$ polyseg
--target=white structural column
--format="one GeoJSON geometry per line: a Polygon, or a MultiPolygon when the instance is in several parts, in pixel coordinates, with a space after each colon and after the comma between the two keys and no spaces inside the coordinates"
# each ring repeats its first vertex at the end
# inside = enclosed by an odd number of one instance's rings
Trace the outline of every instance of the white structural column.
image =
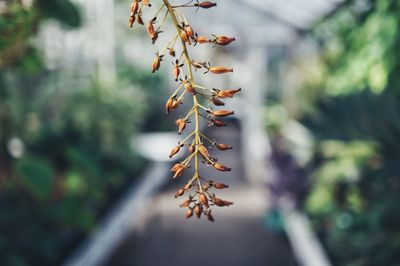
{"type": "Polygon", "coordinates": [[[265,128],[266,121],[265,120],[266,92],[267,82],[266,78],[267,70],[267,48],[263,45],[253,45],[247,51],[246,58],[241,62],[239,72],[241,77],[240,82],[243,87],[242,100],[244,101],[240,104],[242,127],[243,132],[242,134],[243,156],[246,174],[252,182],[264,182],[268,180],[267,162],[271,149],[268,137],[265,128]]]}

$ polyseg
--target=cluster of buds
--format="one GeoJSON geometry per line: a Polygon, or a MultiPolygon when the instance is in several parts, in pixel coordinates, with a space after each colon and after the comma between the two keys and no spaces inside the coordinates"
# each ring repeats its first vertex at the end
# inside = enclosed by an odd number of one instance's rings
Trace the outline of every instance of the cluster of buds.
{"type": "MultiPolygon", "coordinates": [[[[211,156],[208,150],[214,148],[220,151],[226,151],[232,149],[230,145],[218,142],[210,138],[200,131],[199,126],[200,117],[207,120],[209,126],[222,127],[228,125],[224,118],[234,115],[234,111],[215,109],[211,106],[225,106],[224,99],[231,98],[242,89],[220,89],[204,87],[195,82],[193,70],[203,70],[203,74],[214,74],[219,75],[233,72],[233,68],[213,65],[209,62],[199,62],[191,59],[188,52],[188,48],[200,44],[211,44],[211,46],[225,46],[235,41],[235,38],[221,35],[201,36],[196,33],[182,12],[182,7],[192,7],[196,9],[208,9],[214,7],[218,4],[207,1],[194,1],[181,5],[171,5],[168,0],[162,0],[161,6],[149,19],[146,25],[147,32],[153,44],[157,41],[166,18],[170,17],[175,27],[176,32],[162,50],[158,51],[152,63],[152,73],[158,71],[162,62],[167,56],[171,57],[173,79],[177,82],[177,87],[167,100],[165,107],[167,113],[179,108],[180,104],[185,100],[185,96],[190,95],[193,102],[192,108],[183,116],[176,120],[178,134],[185,133],[186,125],[194,120],[195,124],[194,129],[170,151],[169,158],[173,157],[184,149],[187,149],[187,155],[185,159],[178,162],[171,167],[172,179],[181,178],[189,167],[194,166],[194,173],[184,187],[180,188],[175,195],[176,199],[185,195],[189,196],[179,207],[186,208],[185,217],[189,218],[194,215],[198,218],[204,216],[210,221],[215,221],[211,211],[212,206],[224,207],[232,205],[232,202],[218,198],[212,191],[228,188],[228,185],[202,177],[199,172],[199,164],[201,163],[222,172],[231,171],[230,167],[218,162],[217,158],[211,156]],[[161,20],[158,20],[158,14],[165,12],[161,20]],[[208,102],[209,108],[205,106],[204,102],[208,102]]],[[[138,0],[133,0],[129,22],[131,28],[136,20],[140,25],[144,25],[142,18],[142,9],[151,6],[150,1],[138,0]]]]}

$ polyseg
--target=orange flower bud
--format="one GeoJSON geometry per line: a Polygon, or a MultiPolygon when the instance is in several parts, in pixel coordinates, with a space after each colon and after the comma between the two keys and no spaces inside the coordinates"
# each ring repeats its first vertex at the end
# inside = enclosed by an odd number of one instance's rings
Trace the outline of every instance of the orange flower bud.
{"type": "Polygon", "coordinates": [[[216,36],[216,37],[213,41],[213,43],[223,46],[225,46],[236,40],[233,36],[232,38],[225,36],[216,36]]]}
{"type": "Polygon", "coordinates": [[[183,202],[183,203],[178,206],[182,207],[186,207],[185,208],[189,206],[192,201],[193,200],[189,199],[183,202]]]}
{"type": "Polygon", "coordinates": [[[208,158],[209,156],[210,158],[210,155],[207,149],[203,144],[199,144],[198,146],[198,150],[203,156],[208,158]]]}
{"type": "Polygon", "coordinates": [[[213,184],[214,188],[218,189],[222,189],[230,187],[229,186],[225,184],[221,183],[215,183],[213,184]]]}
{"type": "Polygon", "coordinates": [[[193,216],[193,210],[192,209],[188,209],[185,214],[185,218],[187,219],[193,216]]]}
{"type": "MultiPolygon", "coordinates": [[[[180,73],[179,65],[177,64],[175,64],[173,70],[173,74],[175,78],[175,81],[178,81],[180,73]]],[[[178,61],[177,59],[176,61],[178,61]]]]}
{"type": "Polygon", "coordinates": [[[185,43],[189,45],[191,44],[189,36],[186,31],[182,30],[181,33],[181,38],[185,43]]]}
{"type": "Polygon", "coordinates": [[[138,0],[133,0],[133,2],[132,2],[130,7],[131,15],[134,15],[132,16],[136,15],[137,11],[138,11],[139,5],[138,0]]]}
{"type": "Polygon", "coordinates": [[[211,8],[217,6],[217,4],[212,2],[207,1],[203,1],[203,2],[195,4],[195,6],[206,9],[211,8]]]}
{"type": "Polygon", "coordinates": [[[191,154],[195,151],[195,149],[194,145],[190,145],[189,147],[188,145],[188,149],[191,154]]]}
{"type": "Polygon", "coordinates": [[[231,171],[231,168],[228,167],[222,164],[218,163],[214,163],[213,165],[216,170],[223,171],[231,171]]]}
{"type": "Polygon", "coordinates": [[[219,150],[223,151],[227,150],[232,149],[232,146],[230,146],[226,144],[220,144],[216,143],[215,145],[219,150]]]}
{"type": "Polygon", "coordinates": [[[179,163],[175,163],[177,164],[174,164],[172,168],[169,170],[172,172],[176,172],[179,168],[183,167],[183,165],[179,163]]]}
{"type": "Polygon", "coordinates": [[[153,39],[156,33],[156,32],[153,25],[155,20],[154,18],[148,22],[147,25],[146,30],[147,28],[147,32],[150,38],[153,39]]]}
{"type": "Polygon", "coordinates": [[[234,111],[222,110],[215,110],[210,113],[213,115],[219,117],[225,117],[231,115],[235,114],[234,113],[234,111]]]}
{"type": "Polygon", "coordinates": [[[217,127],[222,127],[227,126],[227,123],[223,121],[212,119],[210,121],[210,125],[213,125],[217,127]]]}
{"type": "Polygon", "coordinates": [[[131,16],[129,18],[129,27],[131,27],[132,29],[135,20],[135,16],[131,14],[131,16]]]}
{"type": "Polygon", "coordinates": [[[160,66],[162,59],[163,56],[158,54],[157,52],[155,59],[154,57],[154,59],[152,63],[152,73],[156,72],[160,67],[160,66]]]}
{"type": "Polygon", "coordinates": [[[208,70],[213,73],[216,74],[222,74],[230,72],[233,72],[233,68],[228,68],[221,66],[213,66],[215,67],[210,67],[208,70]]]}
{"type": "Polygon", "coordinates": [[[175,123],[178,127],[178,134],[182,134],[181,133],[186,127],[187,121],[183,119],[177,119],[175,122],[175,123]]]}
{"type": "Polygon", "coordinates": [[[182,196],[184,193],[185,192],[184,189],[180,189],[176,192],[175,197],[176,198],[182,196]]]}
{"type": "Polygon", "coordinates": [[[186,85],[184,85],[186,90],[190,93],[194,94],[196,92],[195,90],[189,81],[184,84],[186,85]]]}
{"type": "Polygon", "coordinates": [[[229,206],[233,204],[233,202],[223,200],[219,198],[214,197],[216,198],[213,199],[213,203],[218,206],[222,207],[225,206],[229,206]]]}
{"type": "Polygon", "coordinates": [[[223,98],[229,98],[227,97],[231,98],[237,93],[241,91],[241,88],[237,89],[225,90],[218,90],[216,94],[216,97],[223,98]]]}
{"type": "Polygon", "coordinates": [[[179,165],[181,166],[177,168],[175,172],[173,177],[172,178],[174,179],[180,176],[184,173],[185,169],[185,166],[183,165],[179,165]]]}
{"type": "Polygon", "coordinates": [[[206,63],[204,62],[199,62],[192,60],[191,63],[195,68],[200,69],[204,67],[206,67],[206,63]]]}
{"type": "Polygon", "coordinates": [[[204,36],[196,36],[195,39],[196,43],[204,44],[205,43],[209,43],[210,41],[210,39],[204,36]]]}
{"type": "Polygon", "coordinates": [[[187,34],[190,38],[194,38],[195,36],[194,32],[191,26],[189,25],[188,24],[185,28],[185,30],[187,34]]]}
{"type": "Polygon", "coordinates": [[[181,145],[179,145],[175,147],[171,150],[169,157],[170,158],[171,158],[180,151],[181,145]]]}
{"type": "Polygon", "coordinates": [[[203,207],[198,204],[197,204],[194,209],[194,213],[196,214],[197,218],[200,218],[203,210],[203,207]]]}
{"type": "Polygon", "coordinates": [[[208,208],[209,208],[208,200],[206,196],[202,193],[199,195],[199,202],[201,203],[208,208]]]}
{"type": "Polygon", "coordinates": [[[178,106],[180,102],[177,100],[175,99],[174,98],[171,106],[171,109],[176,109],[178,106]]]}
{"type": "Polygon", "coordinates": [[[138,14],[137,16],[137,20],[138,24],[143,25],[144,25],[144,23],[142,19],[141,15],[138,14]]]}
{"type": "Polygon", "coordinates": [[[212,100],[214,104],[214,105],[219,106],[223,106],[226,104],[224,102],[219,99],[215,97],[213,97],[212,100]]]}

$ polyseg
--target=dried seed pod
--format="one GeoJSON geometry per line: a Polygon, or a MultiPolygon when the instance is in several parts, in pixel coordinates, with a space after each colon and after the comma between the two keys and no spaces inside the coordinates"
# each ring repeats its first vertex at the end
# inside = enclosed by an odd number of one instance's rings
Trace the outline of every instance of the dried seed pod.
{"type": "Polygon", "coordinates": [[[188,149],[191,154],[194,152],[195,152],[195,146],[194,145],[190,145],[189,144],[188,149]]]}
{"type": "Polygon", "coordinates": [[[195,34],[191,26],[190,25],[186,25],[184,31],[185,29],[185,31],[189,37],[193,39],[195,36],[195,34]]]}
{"type": "Polygon", "coordinates": [[[217,127],[222,127],[227,126],[227,123],[223,121],[212,119],[210,119],[210,125],[213,125],[217,127]]]}
{"type": "Polygon", "coordinates": [[[176,82],[177,81],[178,81],[180,73],[180,67],[184,66],[183,65],[182,63],[180,66],[178,59],[176,59],[173,69],[173,74],[176,82]]]}
{"type": "Polygon", "coordinates": [[[132,28],[135,21],[135,15],[131,14],[131,16],[129,18],[129,27],[131,27],[132,28]]]}
{"type": "Polygon", "coordinates": [[[228,68],[221,66],[213,66],[215,67],[211,67],[207,70],[215,74],[222,74],[230,72],[233,72],[233,68],[228,68]]]}
{"type": "Polygon", "coordinates": [[[148,22],[147,25],[146,30],[147,28],[147,32],[150,38],[153,39],[156,33],[155,28],[154,30],[154,25],[153,25],[155,21],[156,18],[154,18],[148,22]]]}
{"type": "Polygon", "coordinates": [[[178,127],[178,134],[182,134],[181,133],[186,127],[187,121],[183,119],[177,119],[175,122],[175,123],[178,127]]]}
{"type": "Polygon", "coordinates": [[[227,97],[231,98],[237,93],[241,91],[241,88],[237,89],[225,90],[218,90],[216,93],[216,97],[223,98],[229,98],[227,97]]]}
{"type": "Polygon", "coordinates": [[[203,207],[199,204],[197,204],[194,209],[194,213],[196,214],[197,218],[200,218],[203,211],[203,207]]]}
{"type": "Polygon", "coordinates": [[[131,15],[134,15],[132,16],[136,15],[137,12],[139,7],[139,3],[138,0],[133,0],[133,2],[132,2],[130,7],[131,15]]]}
{"type": "Polygon", "coordinates": [[[167,101],[165,106],[166,112],[167,113],[169,113],[172,109],[172,107],[174,100],[171,96],[167,101]]]}
{"type": "Polygon", "coordinates": [[[225,46],[236,40],[235,37],[220,36],[216,36],[214,40],[212,42],[219,45],[224,46],[225,46]]]}
{"type": "Polygon", "coordinates": [[[199,62],[192,60],[191,62],[192,66],[193,66],[197,69],[205,68],[207,66],[206,62],[199,62]]]}
{"type": "Polygon", "coordinates": [[[184,167],[181,163],[178,163],[174,164],[170,170],[171,172],[175,173],[179,168],[184,167]]]}
{"type": "Polygon", "coordinates": [[[223,200],[219,198],[214,197],[212,201],[213,201],[214,204],[220,207],[227,206],[229,206],[233,204],[233,202],[223,200]]]}
{"type": "Polygon", "coordinates": [[[226,104],[224,102],[219,99],[215,97],[214,98],[213,96],[212,101],[214,104],[214,105],[219,106],[223,106],[226,104]]]}
{"type": "Polygon", "coordinates": [[[181,32],[181,36],[180,36],[183,41],[188,45],[192,44],[191,43],[189,36],[186,31],[182,30],[181,32]]]}
{"type": "Polygon", "coordinates": [[[232,147],[232,146],[225,144],[223,144],[215,143],[215,145],[217,148],[218,149],[222,151],[228,150],[233,148],[232,147]]]}
{"type": "Polygon", "coordinates": [[[196,36],[195,38],[195,42],[198,43],[202,44],[211,42],[212,41],[208,38],[204,36],[196,36]]]}
{"type": "Polygon", "coordinates": [[[155,58],[154,59],[152,63],[152,73],[155,73],[160,67],[160,66],[162,59],[163,55],[160,55],[157,53],[155,58]]]}
{"type": "Polygon", "coordinates": [[[225,116],[233,115],[234,113],[234,111],[222,110],[214,110],[210,113],[214,116],[221,117],[227,117],[225,116]]]}
{"type": "Polygon", "coordinates": [[[182,166],[178,167],[178,169],[176,169],[176,170],[173,177],[172,178],[174,179],[182,175],[184,172],[186,168],[184,165],[180,165],[182,166]]]}
{"type": "Polygon", "coordinates": [[[185,201],[181,204],[178,206],[182,207],[186,207],[185,208],[189,206],[192,201],[190,198],[189,199],[185,201]]]}
{"type": "Polygon", "coordinates": [[[137,20],[138,24],[143,25],[144,25],[144,23],[141,15],[138,14],[136,17],[137,17],[137,20]]]}
{"type": "Polygon", "coordinates": [[[175,197],[175,198],[179,197],[183,195],[185,191],[184,189],[180,189],[176,192],[175,197]]]}
{"type": "Polygon", "coordinates": [[[187,219],[193,216],[193,210],[189,208],[185,213],[185,218],[187,219]]]}
{"type": "Polygon", "coordinates": [[[229,186],[223,183],[215,183],[213,184],[214,188],[218,189],[222,189],[230,187],[229,186]]]}
{"type": "Polygon", "coordinates": [[[204,157],[209,158],[210,156],[210,155],[207,149],[203,144],[199,144],[198,146],[198,150],[204,157]]]}
{"type": "Polygon", "coordinates": [[[169,52],[169,54],[173,57],[177,56],[176,55],[176,53],[174,49],[172,48],[167,48],[169,52]]]}
{"type": "Polygon", "coordinates": [[[206,194],[205,196],[202,192],[200,195],[199,193],[199,202],[203,204],[206,208],[209,208],[208,200],[206,196],[206,194]]]}
{"type": "Polygon", "coordinates": [[[204,1],[200,3],[197,3],[193,6],[197,6],[197,7],[206,9],[211,8],[217,6],[217,4],[212,2],[206,1],[204,1]]]}
{"type": "Polygon", "coordinates": [[[228,167],[222,164],[218,163],[214,163],[213,165],[216,170],[223,171],[231,171],[231,168],[228,167]]]}
{"type": "Polygon", "coordinates": [[[180,151],[181,145],[178,145],[172,149],[170,153],[169,158],[171,158],[180,151]]]}

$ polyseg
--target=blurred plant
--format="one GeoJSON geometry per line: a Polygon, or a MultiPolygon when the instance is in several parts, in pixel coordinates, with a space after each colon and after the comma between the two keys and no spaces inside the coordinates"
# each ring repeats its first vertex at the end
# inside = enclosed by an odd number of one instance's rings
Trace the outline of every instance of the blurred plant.
{"type": "MultiPolygon", "coordinates": [[[[186,159],[174,165],[171,169],[174,178],[182,176],[194,158],[195,171],[193,176],[184,187],[178,190],[175,197],[179,197],[194,187],[195,196],[190,194],[188,199],[179,206],[189,208],[185,214],[186,218],[190,218],[194,213],[199,219],[204,212],[209,221],[214,221],[211,211],[210,206],[228,206],[234,203],[218,198],[208,190],[212,188],[220,189],[227,188],[228,185],[208,180],[199,175],[199,157],[203,159],[202,163],[213,166],[217,171],[230,171],[230,168],[218,162],[216,158],[211,157],[205,143],[209,144],[222,151],[228,150],[233,147],[212,140],[199,130],[199,116],[203,117],[212,125],[217,127],[226,126],[226,122],[218,119],[235,114],[234,111],[222,110],[215,110],[211,107],[208,108],[199,103],[199,94],[216,106],[224,106],[223,98],[231,98],[242,89],[235,89],[226,90],[218,89],[212,89],[201,86],[194,81],[193,69],[205,69],[205,73],[221,74],[233,72],[233,69],[221,66],[213,66],[206,62],[198,62],[191,59],[188,52],[188,46],[198,44],[209,43],[214,45],[225,46],[236,40],[234,37],[220,36],[207,37],[197,35],[180,9],[189,7],[206,9],[216,7],[215,3],[206,1],[202,2],[193,1],[180,5],[171,5],[169,1],[163,0],[163,4],[147,23],[146,27],[153,44],[156,42],[166,19],[169,15],[176,29],[176,34],[157,54],[152,63],[152,73],[157,72],[167,52],[172,57],[176,56],[175,42],[179,39],[182,46],[182,51],[178,59],[173,61],[173,78],[181,83],[166,102],[166,109],[167,113],[177,108],[184,98],[186,93],[192,94],[193,106],[184,117],[176,120],[179,135],[183,132],[192,115],[195,120],[195,129],[173,148],[170,154],[170,159],[179,152],[182,147],[187,146],[190,153],[186,159]],[[156,29],[157,16],[164,10],[166,11],[156,29]],[[185,74],[181,69],[186,64],[187,70],[185,74]]],[[[135,21],[143,26],[142,12],[145,6],[151,6],[150,1],[133,0],[130,10],[129,26],[132,27],[135,21]]]]}

